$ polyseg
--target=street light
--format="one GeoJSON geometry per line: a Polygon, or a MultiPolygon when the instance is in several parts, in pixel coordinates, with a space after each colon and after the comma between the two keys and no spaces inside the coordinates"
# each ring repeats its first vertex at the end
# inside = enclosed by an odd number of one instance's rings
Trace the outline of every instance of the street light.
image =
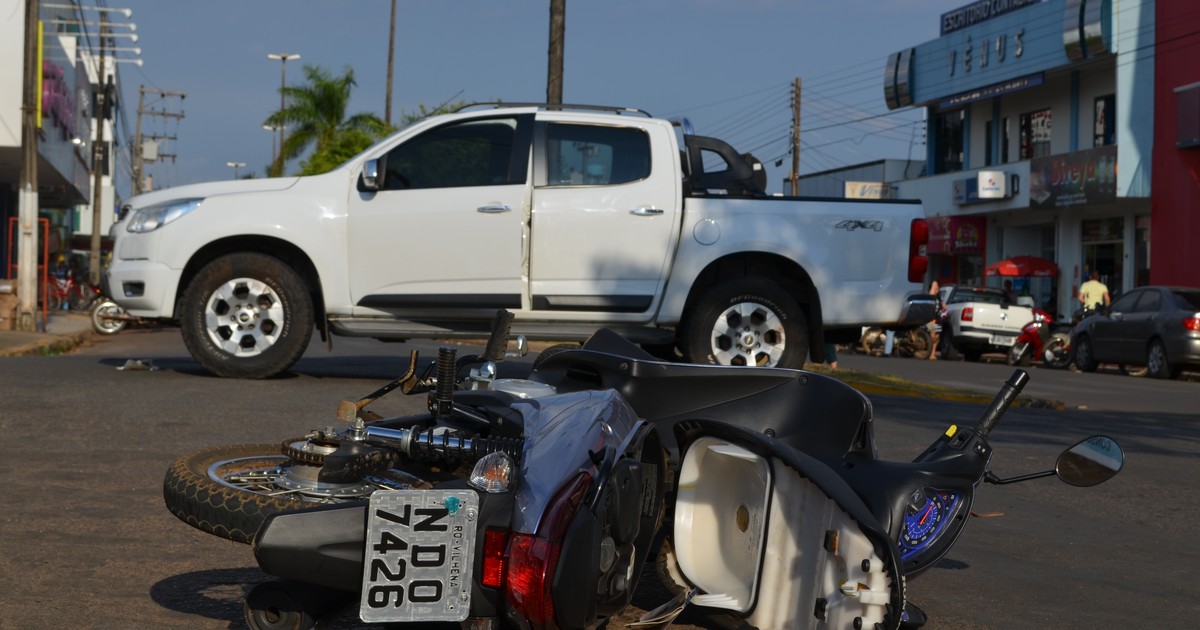
{"type": "MultiPolygon", "coordinates": [[[[281,79],[280,102],[280,113],[284,108],[284,88],[286,84],[286,61],[300,58],[300,54],[284,53],[280,54],[268,53],[268,59],[281,61],[281,79]]],[[[279,153],[277,159],[279,163],[278,171],[274,175],[279,176],[283,176],[284,148],[285,130],[282,125],[279,128],[279,153]]]]}
{"type": "Polygon", "coordinates": [[[282,131],[283,127],[282,125],[273,125],[263,124],[262,129],[272,132],[272,165],[277,158],[278,154],[275,143],[275,132],[282,131]]]}
{"type": "Polygon", "coordinates": [[[246,166],[246,163],[242,162],[235,162],[231,161],[226,163],[226,166],[230,167],[234,169],[234,179],[238,179],[239,169],[246,166]]]}

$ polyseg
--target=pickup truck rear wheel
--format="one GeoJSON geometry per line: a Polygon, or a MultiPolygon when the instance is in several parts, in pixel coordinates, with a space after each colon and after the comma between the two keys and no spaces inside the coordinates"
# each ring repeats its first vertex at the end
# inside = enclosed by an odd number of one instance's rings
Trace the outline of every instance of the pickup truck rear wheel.
{"type": "Polygon", "coordinates": [[[740,279],[718,284],[703,294],[685,315],[681,332],[680,345],[686,360],[691,362],[723,365],[801,368],[809,352],[807,323],[803,312],[793,298],[775,284],[763,280],[740,279]]]}
{"type": "Polygon", "coordinates": [[[241,378],[266,378],[283,372],[300,359],[311,338],[314,320],[312,299],[304,283],[296,272],[277,258],[257,253],[236,253],[221,257],[204,266],[189,285],[183,297],[180,321],[184,341],[189,351],[204,368],[219,376],[241,378]]]}

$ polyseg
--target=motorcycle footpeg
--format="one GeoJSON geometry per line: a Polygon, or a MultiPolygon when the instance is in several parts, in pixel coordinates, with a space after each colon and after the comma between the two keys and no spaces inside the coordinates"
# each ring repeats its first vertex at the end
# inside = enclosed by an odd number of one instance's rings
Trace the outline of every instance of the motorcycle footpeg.
{"type": "Polygon", "coordinates": [[[384,470],[395,465],[399,456],[391,450],[353,443],[343,443],[336,451],[325,456],[324,464],[319,477],[320,481],[331,483],[347,483],[360,479],[364,476],[384,470]]]}

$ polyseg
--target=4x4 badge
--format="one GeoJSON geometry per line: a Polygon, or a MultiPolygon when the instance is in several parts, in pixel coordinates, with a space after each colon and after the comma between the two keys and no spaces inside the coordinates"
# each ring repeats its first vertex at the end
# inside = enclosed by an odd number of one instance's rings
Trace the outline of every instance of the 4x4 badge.
{"type": "Polygon", "coordinates": [[[880,220],[873,220],[869,221],[861,220],[845,220],[835,225],[835,229],[843,229],[851,232],[857,229],[868,229],[881,232],[884,226],[884,222],[880,220]]]}

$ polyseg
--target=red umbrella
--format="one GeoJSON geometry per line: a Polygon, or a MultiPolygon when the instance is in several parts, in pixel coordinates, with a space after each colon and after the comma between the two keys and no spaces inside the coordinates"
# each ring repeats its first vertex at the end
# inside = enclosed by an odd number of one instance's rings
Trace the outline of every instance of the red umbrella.
{"type": "Polygon", "coordinates": [[[1001,260],[986,267],[985,272],[986,276],[1018,276],[1053,277],[1057,275],[1058,269],[1054,263],[1045,259],[1031,256],[1017,256],[1009,259],[1001,260]]]}

